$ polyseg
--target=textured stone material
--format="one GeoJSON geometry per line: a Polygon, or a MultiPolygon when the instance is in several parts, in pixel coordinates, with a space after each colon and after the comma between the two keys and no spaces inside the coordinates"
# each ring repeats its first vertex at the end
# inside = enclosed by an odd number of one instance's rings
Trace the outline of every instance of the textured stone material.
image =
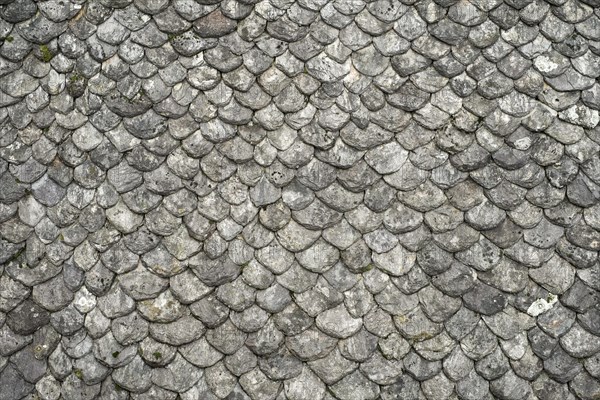
{"type": "Polygon", "coordinates": [[[407,399],[412,400],[588,400],[600,398],[600,9],[599,0],[46,0],[0,0],[0,400],[176,399],[327,400],[407,399]]]}

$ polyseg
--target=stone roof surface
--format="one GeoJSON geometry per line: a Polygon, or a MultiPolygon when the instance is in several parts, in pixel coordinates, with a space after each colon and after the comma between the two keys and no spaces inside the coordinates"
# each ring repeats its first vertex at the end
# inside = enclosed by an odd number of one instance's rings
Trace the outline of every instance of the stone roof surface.
{"type": "Polygon", "coordinates": [[[591,400],[600,398],[600,115],[600,0],[0,0],[0,400],[36,399],[229,400],[423,400],[591,400]]]}

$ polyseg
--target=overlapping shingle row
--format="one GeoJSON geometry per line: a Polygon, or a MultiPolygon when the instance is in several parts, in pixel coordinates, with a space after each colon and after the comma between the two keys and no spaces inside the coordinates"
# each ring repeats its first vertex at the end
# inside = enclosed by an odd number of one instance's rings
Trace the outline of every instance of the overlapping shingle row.
{"type": "Polygon", "coordinates": [[[0,399],[250,399],[255,400],[478,399],[529,400],[598,399],[600,395],[600,127],[600,3],[596,0],[260,0],[129,0],[65,1],[0,0],[0,399]]]}

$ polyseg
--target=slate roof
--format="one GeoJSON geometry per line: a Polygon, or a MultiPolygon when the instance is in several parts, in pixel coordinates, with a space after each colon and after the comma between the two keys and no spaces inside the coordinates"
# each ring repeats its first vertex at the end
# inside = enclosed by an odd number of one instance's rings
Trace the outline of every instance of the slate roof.
{"type": "Polygon", "coordinates": [[[600,127],[600,1],[594,0],[91,0],[0,0],[0,399],[87,400],[95,399],[410,400],[566,400],[600,398],[600,127]]]}

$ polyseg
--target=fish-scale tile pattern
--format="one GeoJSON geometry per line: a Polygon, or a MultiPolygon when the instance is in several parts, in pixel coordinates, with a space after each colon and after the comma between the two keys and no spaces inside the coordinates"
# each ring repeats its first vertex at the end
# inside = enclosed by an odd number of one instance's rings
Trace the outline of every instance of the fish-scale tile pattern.
{"type": "Polygon", "coordinates": [[[406,400],[510,400],[599,399],[600,393],[600,4],[595,0],[115,0],[0,0],[0,399],[87,400],[97,399],[406,400]]]}

